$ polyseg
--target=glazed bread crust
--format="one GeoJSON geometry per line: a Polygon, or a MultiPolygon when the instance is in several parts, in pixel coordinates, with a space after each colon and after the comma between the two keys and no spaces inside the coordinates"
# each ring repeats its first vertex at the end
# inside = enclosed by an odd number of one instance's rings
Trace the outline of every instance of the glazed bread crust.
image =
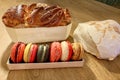
{"type": "Polygon", "coordinates": [[[59,6],[55,5],[51,6],[46,5],[48,4],[40,3],[32,3],[34,4],[26,5],[20,5],[13,7],[12,7],[5,12],[2,18],[3,23],[7,26],[12,27],[16,27],[21,24],[24,24],[25,27],[43,27],[64,26],[70,23],[71,23],[71,17],[68,9],[64,9],[59,6]]]}

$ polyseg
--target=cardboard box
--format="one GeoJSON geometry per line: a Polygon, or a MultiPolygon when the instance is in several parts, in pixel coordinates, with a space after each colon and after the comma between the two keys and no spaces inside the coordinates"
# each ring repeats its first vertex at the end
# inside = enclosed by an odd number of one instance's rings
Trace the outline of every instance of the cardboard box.
{"type": "Polygon", "coordinates": [[[10,63],[8,59],[7,65],[10,71],[11,70],[15,70],[28,69],[39,69],[52,68],[59,68],[72,67],[82,67],[84,63],[84,59],[80,60],[82,61],[75,61],[61,62],[51,62],[37,63],[10,63]]]}
{"type": "Polygon", "coordinates": [[[72,23],[66,26],[49,27],[43,27],[29,28],[16,28],[6,27],[6,29],[13,42],[21,42],[30,43],[28,42],[37,43],[45,42],[58,41],[63,40],[67,39],[67,38],[69,35],[72,25],[72,23]]]}

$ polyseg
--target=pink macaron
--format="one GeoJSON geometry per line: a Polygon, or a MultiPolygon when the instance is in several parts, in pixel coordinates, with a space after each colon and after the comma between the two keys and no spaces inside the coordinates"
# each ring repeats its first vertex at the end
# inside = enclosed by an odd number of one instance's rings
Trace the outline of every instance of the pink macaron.
{"type": "Polygon", "coordinates": [[[50,62],[56,62],[60,60],[62,52],[61,45],[59,42],[54,42],[51,44],[50,55],[50,62]]]}

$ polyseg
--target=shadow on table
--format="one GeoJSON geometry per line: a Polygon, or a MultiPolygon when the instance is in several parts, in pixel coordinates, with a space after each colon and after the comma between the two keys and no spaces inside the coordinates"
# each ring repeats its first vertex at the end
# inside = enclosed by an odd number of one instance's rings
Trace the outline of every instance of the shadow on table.
{"type": "Polygon", "coordinates": [[[38,69],[30,70],[22,70],[10,71],[7,78],[9,80],[17,80],[15,79],[20,80],[49,80],[47,79],[52,80],[63,80],[61,79],[68,80],[96,80],[96,78],[94,74],[89,67],[85,64],[83,67],[79,68],[64,68],[50,69],[46,69],[36,70],[38,69]]]}
{"type": "Polygon", "coordinates": [[[2,56],[1,63],[2,68],[5,68],[3,69],[8,70],[7,64],[6,64],[10,54],[11,43],[6,49],[2,56]]]}
{"type": "Polygon", "coordinates": [[[120,56],[119,56],[112,61],[103,60],[99,61],[99,63],[111,72],[118,73],[120,74],[120,56]]]}
{"type": "Polygon", "coordinates": [[[115,73],[119,73],[120,75],[120,55],[117,57],[112,61],[100,59],[97,59],[96,57],[89,54],[87,55],[92,56],[90,57],[94,58],[94,60],[95,60],[101,65],[109,71],[115,73]]]}

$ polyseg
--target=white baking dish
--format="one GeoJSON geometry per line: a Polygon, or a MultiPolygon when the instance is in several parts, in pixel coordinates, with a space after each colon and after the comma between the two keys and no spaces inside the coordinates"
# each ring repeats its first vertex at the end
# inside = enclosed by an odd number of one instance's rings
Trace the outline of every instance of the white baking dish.
{"type": "Polygon", "coordinates": [[[75,61],[61,62],[51,62],[37,63],[10,63],[9,59],[7,62],[7,65],[9,70],[15,70],[28,69],[40,69],[53,68],[60,68],[73,67],[83,67],[84,63],[84,59],[80,60],[82,61],[75,61]]]}
{"type": "Polygon", "coordinates": [[[69,24],[66,26],[49,27],[43,27],[29,28],[16,28],[6,27],[6,29],[13,42],[21,42],[30,43],[28,42],[37,43],[46,42],[57,41],[64,40],[68,38],[72,25],[72,24],[73,23],[69,24]]]}

